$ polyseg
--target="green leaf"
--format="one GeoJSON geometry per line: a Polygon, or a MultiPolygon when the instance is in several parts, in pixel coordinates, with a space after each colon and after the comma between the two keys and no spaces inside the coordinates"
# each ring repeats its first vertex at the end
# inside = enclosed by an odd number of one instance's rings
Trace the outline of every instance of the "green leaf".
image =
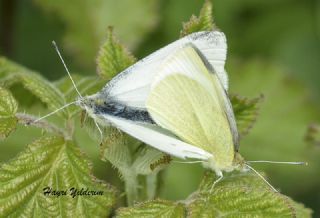
{"type": "Polygon", "coordinates": [[[242,136],[246,135],[253,126],[259,114],[260,104],[263,99],[263,98],[262,94],[260,97],[250,99],[248,98],[237,95],[230,95],[230,100],[232,104],[236,119],[238,129],[240,136],[242,136]]]}
{"type": "Polygon", "coordinates": [[[192,195],[187,201],[187,209],[190,218],[195,217],[239,217],[240,214],[243,217],[298,217],[297,214],[304,215],[300,217],[311,217],[311,210],[306,208],[287,197],[279,193],[275,192],[268,186],[256,175],[249,173],[232,173],[228,175],[211,190],[213,182],[216,178],[212,172],[208,172],[205,176],[198,191],[192,195]]]}
{"type": "Polygon", "coordinates": [[[15,130],[16,126],[18,121],[16,117],[9,117],[5,118],[0,118],[0,139],[2,139],[8,137],[9,134],[15,130]]]}
{"type": "Polygon", "coordinates": [[[136,204],[132,207],[117,209],[116,217],[191,217],[240,217],[265,217],[311,217],[311,210],[283,195],[275,192],[260,179],[257,175],[249,173],[231,173],[225,176],[223,180],[215,185],[211,192],[212,185],[216,178],[212,172],[207,172],[204,177],[198,190],[194,193],[185,201],[178,203],[162,200],[154,200],[136,204]]]}
{"type": "Polygon", "coordinates": [[[52,137],[42,137],[31,144],[21,153],[15,158],[7,163],[1,165],[0,170],[0,216],[3,217],[71,217],[105,217],[109,215],[115,202],[115,190],[95,178],[91,174],[91,165],[78,148],[71,141],[66,141],[60,137],[50,136],[52,137]],[[75,188],[79,191],[83,188],[84,190],[95,191],[97,195],[80,195],[72,197],[70,189],[75,188]],[[47,195],[43,194],[46,187],[52,188],[51,193],[47,195]],[[57,195],[60,190],[60,196],[53,195],[54,189],[57,195]]]}
{"type": "Polygon", "coordinates": [[[122,71],[135,62],[135,58],[123,47],[115,37],[113,34],[113,31],[111,27],[108,30],[108,32],[107,39],[101,47],[97,58],[98,74],[103,78],[109,80],[120,72],[122,71]]]}
{"type": "Polygon", "coordinates": [[[309,145],[315,146],[320,147],[320,125],[318,124],[310,124],[308,127],[307,132],[305,138],[305,139],[309,145]]]}
{"type": "Polygon", "coordinates": [[[180,33],[180,37],[190,34],[194,32],[203,31],[211,31],[216,28],[213,22],[212,11],[212,3],[208,0],[206,0],[202,8],[198,17],[192,15],[189,21],[185,23],[183,23],[183,29],[180,33]]]}
{"type": "Polygon", "coordinates": [[[16,119],[15,115],[17,111],[18,105],[16,101],[10,92],[0,86],[0,139],[3,138],[7,137],[16,127],[17,121],[17,117],[16,119]]]}
{"type": "Polygon", "coordinates": [[[299,217],[304,218],[312,217],[313,213],[312,209],[306,208],[305,207],[303,204],[295,202],[291,200],[291,202],[295,211],[296,215],[296,217],[301,218],[299,217]]]}
{"type": "Polygon", "coordinates": [[[103,143],[100,149],[101,155],[101,159],[105,161],[107,160],[111,162],[119,171],[122,176],[127,174],[131,174],[130,166],[132,162],[132,158],[130,148],[134,149],[134,148],[138,146],[134,144],[141,144],[140,142],[128,136],[116,129],[111,128],[113,129],[109,129],[110,132],[107,135],[105,143],[103,143]]]}
{"type": "Polygon", "coordinates": [[[0,58],[0,82],[6,86],[10,86],[17,82],[22,83],[23,86],[32,93],[39,98],[42,102],[46,104],[51,111],[61,107],[61,106],[65,105],[65,100],[62,93],[51,83],[40,75],[39,73],[34,72],[15,63],[5,58],[0,58]]]}
{"type": "Polygon", "coordinates": [[[117,210],[116,217],[121,218],[136,218],[145,217],[172,218],[179,218],[186,217],[185,206],[181,203],[175,203],[170,201],[160,200],[153,200],[155,201],[150,201],[136,204],[132,207],[126,208],[121,208],[117,210]]]}
{"type": "Polygon", "coordinates": [[[144,144],[139,147],[139,149],[136,153],[135,158],[132,164],[132,167],[138,175],[148,175],[159,171],[169,164],[171,160],[170,156],[167,155],[162,152],[147,145],[144,144]]]}
{"type": "Polygon", "coordinates": [[[14,116],[17,111],[18,105],[16,101],[10,92],[0,86],[0,118],[3,118],[10,117],[14,116]]]}

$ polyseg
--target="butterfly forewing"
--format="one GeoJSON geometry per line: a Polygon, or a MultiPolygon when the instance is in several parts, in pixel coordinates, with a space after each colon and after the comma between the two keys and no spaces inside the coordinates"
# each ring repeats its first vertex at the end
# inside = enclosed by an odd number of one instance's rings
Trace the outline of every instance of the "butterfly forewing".
{"type": "Polygon", "coordinates": [[[201,149],[186,143],[176,138],[173,134],[166,130],[156,125],[149,124],[131,121],[114,116],[106,115],[105,113],[104,118],[107,119],[112,124],[123,131],[132,136],[157,149],[174,156],[185,159],[186,158],[193,158],[198,159],[205,160],[209,159],[212,155],[205,151],[201,149]]]}
{"type": "Polygon", "coordinates": [[[226,90],[227,89],[228,79],[224,69],[227,48],[225,36],[222,32],[216,31],[209,32],[199,32],[191,34],[172,43],[160,49],[133,65],[119,74],[107,84],[102,91],[104,93],[110,98],[128,106],[145,109],[145,102],[150,91],[150,86],[154,77],[157,73],[159,68],[166,57],[174,53],[182,47],[189,43],[198,48],[208,61],[216,70],[226,90]]]}

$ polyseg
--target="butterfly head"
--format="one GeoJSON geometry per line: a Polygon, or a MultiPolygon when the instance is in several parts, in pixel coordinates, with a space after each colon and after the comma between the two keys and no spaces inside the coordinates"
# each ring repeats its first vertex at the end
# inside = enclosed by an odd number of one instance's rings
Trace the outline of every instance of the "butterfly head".
{"type": "Polygon", "coordinates": [[[213,156],[203,163],[204,167],[208,168],[214,171],[218,174],[220,173],[217,173],[223,171],[227,172],[230,172],[234,170],[239,170],[241,171],[246,169],[245,161],[243,157],[237,152],[234,153],[233,161],[231,162],[218,159],[213,156]]]}
{"type": "Polygon", "coordinates": [[[99,94],[94,94],[96,95],[92,95],[83,97],[79,97],[75,103],[87,112],[89,116],[94,117],[96,113],[96,109],[100,106],[104,104],[105,104],[105,100],[102,99],[99,94]]]}
{"type": "Polygon", "coordinates": [[[234,157],[233,164],[233,168],[237,170],[241,170],[239,171],[245,170],[247,169],[246,165],[246,161],[245,160],[240,154],[241,153],[235,152],[234,157]]]}

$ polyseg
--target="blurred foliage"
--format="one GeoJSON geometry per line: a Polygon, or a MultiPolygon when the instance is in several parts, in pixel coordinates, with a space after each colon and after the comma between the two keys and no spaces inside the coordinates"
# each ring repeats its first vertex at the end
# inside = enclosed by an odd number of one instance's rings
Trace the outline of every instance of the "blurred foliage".
{"type": "MultiPolygon", "coordinates": [[[[302,1],[298,0],[284,0],[280,1],[274,0],[269,1],[249,0],[212,0],[213,6],[214,21],[218,26],[227,36],[230,57],[240,56],[246,59],[251,57],[262,56],[266,61],[270,61],[284,66],[296,78],[311,86],[312,89],[319,98],[320,90],[319,82],[320,80],[320,75],[318,71],[320,64],[317,57],[320,57],[320,47],[319,0],[313,0],[302,1]]],[[[161,29],[156,32],[150,39],[151,47],[155,38],[160,41],[162,45],[175,39],[181,26],[181,22],[187,20],[190,15],[196,13],[196,9],[200,9],[202,1],[189,1],[186,5],[184,0],[167,0],[163,7],[160,25],[161,29]]],[[[149,52],[153,50],[148,49],[148,43],[143,48],[149,52]]]]}
{"type": "MultiPolygon", "coordinates": [[[[230,84],[231,92],[250,97],[248,104],[261,94],[265,96],[264,101],[257,100],[261,109],[258,118],[254,103],[250,123],[257,119],[256,124],[249,134],[241,141],[240,151],[247,160],[257,160],[308,161],[309,167],[271,165],[255,166],[269,174],[272,185],[281,188],[282,192],[312,208],[315,216],[320,216],[319,159],[320,152],[318,146],[310,146],[310,142],[317,142],[318,134],[310,127],[306,137],[306,129],[310,123],[319,123],[320,118],[319,107],[320,82],[319,67],[320,47],[319,2],[315,0],[302,1],[298,0],[268,1],[264,2],[251,0],[231,1],[213,0],[213,11],[215,22],[228,38],[228,51],[227,70],[230,74],[230,84]]],[[[45,0],[21,1],[3,0],[0,5],[0,54],[4,54],[20,64],[42,73],[46,78],[57,79],[66,74],[51,46],[50,40],[64,41],[63,46],[69,55],[66,59],[70,68],[82,74],[91,75],[95,70],[95,60],[98,49],[110,25],[116,26],[115,32],[124,44],[135,51],[136,56],[140,58],[178,38],[182,22],[188,20],[191,14],[198,12],[203,2],[199,1],[168,0],[160,1],[118,1],[114,0],[102,1],[71,1],[65,2],[45,0]],[[11,19],[5,12],[8,6],[5,2],[15,2],[11,19]],[[1,24],[12,19],[12,28],[8,28],[1,24]],[[4,38],[12,36],[8,46],[4,38]]],[[[202,167],[172,164],[166,171],[163,178],[165,188],[161,196],[166,199],[183,199],[196,189],[202,171],[202,167]]],[[[36,99],[37,92],[28,91],[27,81],[16,71],[31,73],[26,69],[14,64],[4,83],[20,104],[19,111],[25,110],[31,114],[48,113],[36,99]],[[17,83],[11,86],[11,76],[17,79],[17,83]]],[[[96,146],[87,146],[97,144],[85,134],[83,129],[75,128],[75,133],[78,144],[94,162],[94,173],[99,178],[103,178],[113,184],[119,183],[116,173],[109,167],[106,171],[105,164],[98,160],[100,154],[96,146]]],[[[10,137],[0,142],[0,159],[6,161],[22,150],[24,145],[33,139],[42,136],[42,132],[35,128],[18,128],[10,137]]],[[[81,93],[91,94],[100,89],[106,82],[95,77],[74,76],[81,93]]],[[[77,96],[68,78],[64,77],[55,83],[54,93],[62,93],[63,99],[59,104],[72,101],[77,96]]],[[[68,125],[60,118],[54,117],[49,119],[57,125],[68,125]]],[[[68,116],[72,117],[79,110],[74,105],[68,111],[68,116]]],[[[160,201],[160,205],[171,205],[166,201],[160,201]]],[[[37,72],[34,80],[42,81],[37,72]]],[[[52,87],[45,82],[41,87],[52,87]]],[[[3,73],[0,69],[1,79],[5,78],[3,73]]],[[[42,102],[51,104],[42,97],[42,102]]],[[[1,58],[1,63],[8,60],[1,58]]],[[[8,119],[1,115],[0,119],[8,119]]],[[[58,106],[52,104],[52,109],[58,106]]],[[[4,125],[0,125],[1,132],[4,125]]]]}
{"type": "Polygon", "coordinates": [[[78,1],[44,0],[35,0],[34,2],[46,11],[51,11],[56,13],[66,26],[65,40],[65,44],[69,51],[74,55],[81,65],[94,67],[93,62],[99,47],[107,31],[107,26],[111,25],[117,27],[117,33],[122,41],[123,39],[131,48],[135,48],[143,39],[145,34],[147,34],[157,24],[158,16],[157,9],[158,1],[140,0],[133,1],[129,0],[116,1],[114,0],[84,0],[78,1]]]}
{"type": "Polygon", "coordinates": [[[320,125],[318,124],[310,124],[307,130],[306,137],[305,135],[305,140],[311,145],[309,146],[316,147],[320,147],[320,125]]]}
{"type": "Polygon", "coordinates": [[[261,106],[261,109],[256,124],[248,136],[244,137],[239,150],[247,160],[271,160],[294,161],[304,161],[310,164],[306,167],[301,166],[277,165],[269,165],[259,166],[259,169],[263,169],[269,175],[273,176],[269,178],[276,187],[281,187],[282,192],[298,198],[305,198],[305,201],[317,207],[319,200],[319,196],[313,193],[320,193],[317,187],[320,181],[320,177],[315,176],[319,170],[320,162],[318,157],[320,153],[314,149],[309,149],[304,140],[307,125],[312,121],[320,119],[319,109],[315,105],[310,99],[310,92],[305,89],[300,83],[290,78],[281,68],[264,62],[260,60],[255,60],[250,62],[244,63],[236,61],[229,61],[230,83],[231,92],[241,93],[247,96],[254,96],[260,93],[264,93],[265,99],[261,106]],[[304,178],[303,187],[299,178],[304,178]]]}

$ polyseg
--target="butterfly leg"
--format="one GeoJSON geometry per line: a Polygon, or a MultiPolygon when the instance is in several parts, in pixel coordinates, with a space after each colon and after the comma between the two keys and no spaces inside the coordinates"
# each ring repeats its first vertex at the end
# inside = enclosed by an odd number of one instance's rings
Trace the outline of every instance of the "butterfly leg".
{"type": "Polygon", "coordinates": [[[214,181],[214,182],[210,190],[210,193],[212,193],[214,186],[223,179],[223,175],[221,171],[216,172],[217,176],[218,174],[218,179],[214,181]]]}

